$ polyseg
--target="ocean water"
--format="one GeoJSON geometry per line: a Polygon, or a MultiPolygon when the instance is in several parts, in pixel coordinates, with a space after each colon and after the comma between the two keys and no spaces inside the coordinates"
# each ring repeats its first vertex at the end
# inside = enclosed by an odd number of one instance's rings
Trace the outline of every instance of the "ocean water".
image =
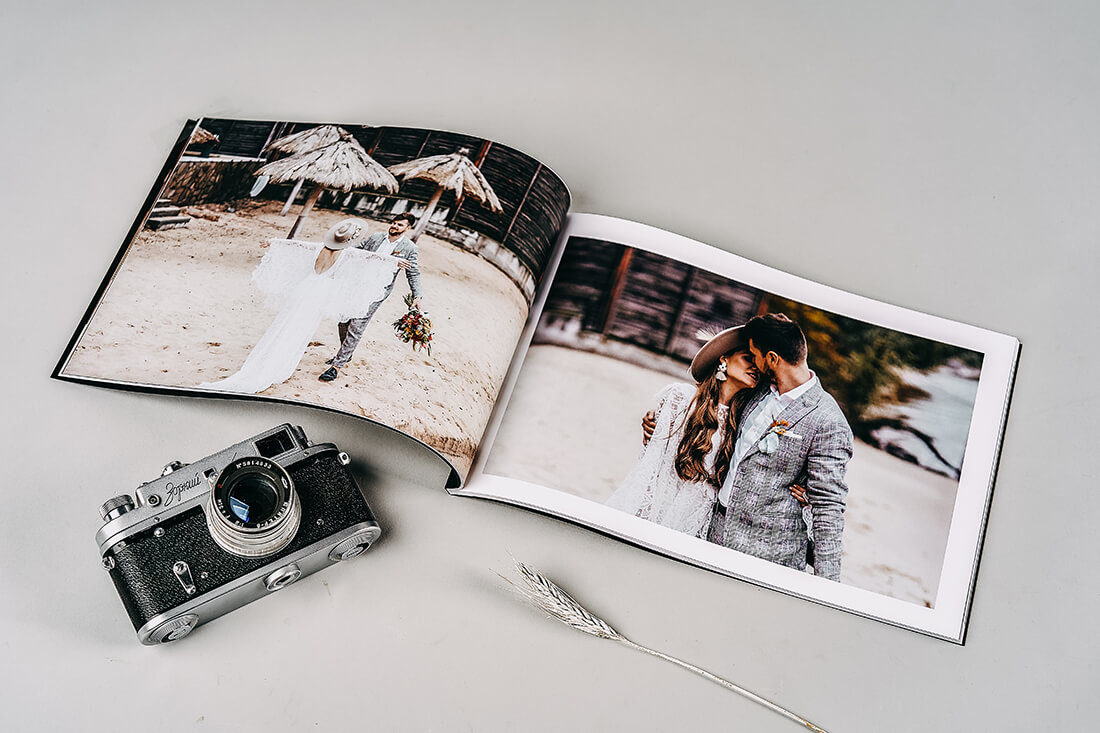
{"type": "Polygon", "coordinates": [[[895,446],[914,457],[920,466],[955,477],[963,459],[979,381],[971,376],[970,371],[957,365],[946,365],[927,373],[910,370],[902,372],[903,382],[926,391],[931,396],[898,405],[890,405],[877,411],[876,416],[895,418],[904,424],[931,437],[935,449],[942,455],[943,461],[919,438],[906,430],[884,427],[871,433],[881,447],[895,446]]]}

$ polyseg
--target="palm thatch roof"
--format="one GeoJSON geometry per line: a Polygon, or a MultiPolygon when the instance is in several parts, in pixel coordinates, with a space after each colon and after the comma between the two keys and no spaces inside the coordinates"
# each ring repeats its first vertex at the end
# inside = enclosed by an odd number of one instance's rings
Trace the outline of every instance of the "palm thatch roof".
{"type": "Polygon", "coordinates": [[[453,191],[460,200],[466,194],[486,205],[495,213],[501,213],[503,209],[497,196],[481,171],[469,158],[460,153],[452,153],[421,158],[390,166],[389,171],[402,180],[425,179],[434,182],[443,189],[453,191]]]}
{"type": "Polygon", "coordinates": [[[189,145],[199,145],[218,141],[219,137],[200,126],[196,126],[190,138],[189,145]]]}
{"type": "Polygon", "coordinates": [[[319,148],[295,154],[267,164],[256,171],[255,175],[269,175],[272,183],[283,183],[303,180],[315,183],[325,188],[349,192],[356,189],[368,188],[393,194],[398,192],[399,184],[386,168],[369,156],[359,143],[349,135],[347,139],[342,138],[319,148]]]}
{"type": "Polygon", "coordinates": [[[333,143],[342,140],[354,139],[349,132],[336,125],[320,125],[277,139],[269,145],[267,149],[293,154],[307,152],[333,143]]]}

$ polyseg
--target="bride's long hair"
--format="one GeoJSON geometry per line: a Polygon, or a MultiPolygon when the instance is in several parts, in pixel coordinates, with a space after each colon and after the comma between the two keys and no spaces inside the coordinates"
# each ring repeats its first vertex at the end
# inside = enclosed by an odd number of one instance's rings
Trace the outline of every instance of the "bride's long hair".
{"type": "Polygon", "coordinates": [[[713,372],[700,384],[684,418],[684,432],[677,449],[675,468],[679,477],[686,481],[705,481],[720,488],[728,474],[736,440],[738,420],[753,391],[748,388],[738,390],[730,404],[724,435],[714,462],[715,470],[713,474],[707,472],[703,461],[712,448],[712,438],[719,425],[718,409],[721,383],[713,372]]]}

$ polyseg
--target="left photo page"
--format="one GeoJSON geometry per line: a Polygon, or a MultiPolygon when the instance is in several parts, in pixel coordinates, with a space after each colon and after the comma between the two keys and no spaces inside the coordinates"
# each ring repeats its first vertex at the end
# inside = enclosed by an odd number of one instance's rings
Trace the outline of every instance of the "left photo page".
{"type": "Polygon", "coordinates": [[[452,465],[451,486],[465,481],[569,206],[569,191],[552,169],[513,148],[470,135],[417,128],[204,118],[187,124],[132,229],[53,373],[55,378],[135,390],[269,400],[320,407],[376,422],[416,439],[452,465]]]}

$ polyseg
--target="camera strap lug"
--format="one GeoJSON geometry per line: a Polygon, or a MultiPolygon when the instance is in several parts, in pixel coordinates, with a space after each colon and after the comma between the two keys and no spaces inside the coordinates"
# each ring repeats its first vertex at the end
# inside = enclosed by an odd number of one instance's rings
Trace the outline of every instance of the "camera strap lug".
{"type": "Polygon", "coordinates": [[[176,561],[172,567],[173,573],[188,595],[193,595],[197,590],[192,577],[191,571],[187,563],[183,561],[176,561]]]}

